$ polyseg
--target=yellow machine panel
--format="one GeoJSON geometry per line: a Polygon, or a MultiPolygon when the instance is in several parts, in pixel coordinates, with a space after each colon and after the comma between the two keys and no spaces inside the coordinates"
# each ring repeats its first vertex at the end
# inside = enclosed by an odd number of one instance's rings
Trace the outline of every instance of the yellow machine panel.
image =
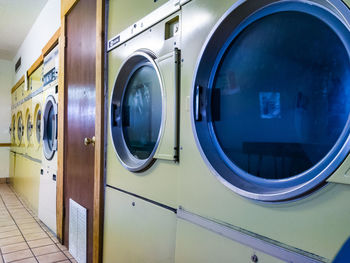
{"type": "Polygon", "coordinates": [[[168,1],[166,0],[151,1],[137,0],[124,1],[122,0],[110,0],[109,3],[109,11],[108,34],[108,40],[114,37],[122,31],[134,23],[147,15],[168,1]]]}
{"type": "Polygon", "coordinates": [[[25,154],[30,156],[32,155],[33,147],[32,135],[33,133],[33,123],[32,108],[32,104],[31,100],[26,100],[23,105],[24,121],[23,119],[24,125],[24,140],[25,150],[25,154]]]}
{"type": "Polygon", "coordinates": [[[174,212],[162,207],[157,206],[143,200],[115,190],[108,187],[106,189],[106,199],[114,202],[107,202],[105,208],[105,212],[103,258],[103,262],[141,262],[145,263],[164,262],[174,262],[175,250],[176,216],[174,212]]]}
{"type": "Polygon", "coordinates": [[[193,263],[232,262],[248,262],[271,263],[280,263],[285,262],[261,252],[250,248],[241,244],[228,239],[222,236],[202,228],[196,225],[182,220],[178,220],[177,227],[176,253],[175,262],[188,263],[193,263]]]}
{"type": "Polygon", "coordinates": [[[41,88],[43,84],[42,80],[43,76],[43,65],[40,65],[29,77],[29,89],[30,93],[34,93],[39,89],[41,88]]]}
{"type": "Polygon", "coordinates": [[[13,185],[17,193],[21,194],[20,195],[33,211],[37,213],[38,211],[39,185],[41,166],[41,164],[34,161],[23,155],[17,154],[15,162],[15,174],[13,178],[13,185]]]}

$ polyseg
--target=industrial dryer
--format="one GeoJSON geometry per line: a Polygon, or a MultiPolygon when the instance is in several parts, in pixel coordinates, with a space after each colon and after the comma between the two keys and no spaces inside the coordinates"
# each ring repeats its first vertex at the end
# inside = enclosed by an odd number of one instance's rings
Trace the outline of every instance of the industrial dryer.
{"type": "MultiPolygon", "coordinates": [[[[181,15],[179,1],[160,1],[159,3],[141,4],[155,9],[147,15],[143,9],[135,10],[135,15],[143,14],[138,21],[130,21],[128,9],[117,11],[124,14],[129,27],[121,31],[118,30],[119,24],[114,21],[122,19],[113,13],[109,15],[108,70],[108,111],[109,115],[108,124],[106,174],[106,185],[104,236],[104,262],[111,262],[141,262],[154,262],[158,260],[165,262],[173,262],[175,253],[175,238],[177,198],[177,178],[180,165],[178,127],[178,105],[180,62],[181,15]]],[[[118,1],[112,1],[110,12],[116,11],[113,7],[118,1]]]]}
{"type": "Polygon", "coordinates": [[[178,210],[176,262],[208,262],[219,261],[242,262],[253,259],[268,262],[280,261],[305,262],[330,261],[350,234],[348,226],[350,215],[348,204],[350,193],[348,174],[350,161],[347,157],[349,150],[350,76],[350,33],[349,28],[350,14],[349,7],[342,1],[317,0],[313,1],[287,1],[265,0],[227,1],[193,0],[182,7],[182,54],[183,58],[181,80],[181,105],[187,105],[181,108],[181,159],[178,201],[181,206],[178,210]]]}

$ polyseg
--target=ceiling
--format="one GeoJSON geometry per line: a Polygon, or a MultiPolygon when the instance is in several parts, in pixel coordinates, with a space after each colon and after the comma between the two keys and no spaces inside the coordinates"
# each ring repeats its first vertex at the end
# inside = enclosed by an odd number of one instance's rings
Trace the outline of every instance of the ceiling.
{"type": "Polygon", "coordinates": [[[35,21],[37,17],[47,2],[49,0],[0,0],[0,59],[12,60],[16,53],[35,21]]]}

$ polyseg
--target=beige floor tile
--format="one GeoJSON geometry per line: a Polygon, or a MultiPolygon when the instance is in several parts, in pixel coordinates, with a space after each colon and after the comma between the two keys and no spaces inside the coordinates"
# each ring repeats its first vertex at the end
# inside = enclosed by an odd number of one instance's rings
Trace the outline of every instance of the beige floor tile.
{"type": "Polygon", "coordinates": [[[20,231],[17,229],[15,230],[13,230],[5,232],[1,232],[0,235],[0,239],[3,238],[12,237],[16,236],[21,235],[20,231]]]}
{"type": "Polygon", "coordinates": [[[32,250],[35,256],[38,256],[52,253],[56,252],[60,252],[59,248],[55,245],[50,245],[41,247],[35,248],[32,249],[32,250]]]}
{"type": "Polygon", "coordinates": [[[67,247],[59,243],[55,244],[58,246],[60,250],[64,251],[68,250],[67,247]]]}
{"type": "Polygon", "coordinates": [[[14,244],[1,247],[1,253],[4,254],[13,252],[22,250],[27,249],[29,248],[26,242],[21,242],[23,243],[18,243],[14,244]]]}
{"type": "Polygon", "coordinates": [[[7,245],[19,243],[24,242],[24,238],[21,236],[14,236],[16,237],[11,237],[0,239],[0,247],[6,246],[7,245]]]}
{"type": "Polygon", "coordinates": [[[67,257],[61,252],[57,252],[55,253],[39,256],[38,255],[37,259],[39,262],[40,263],[51,263],[61,261],[67,259],[67,257]]]}
{"type": "Polygon", "coordinates": [[[43,238],[45,239],[41,239],[30,241],[28,241],[28,245],[32,248],[44,246],[49,245],[51,245],[55,243],[49,238],[43,238]]]}
{"type": "Polygon", "coordinates": [[[21,231],[24,235],[26,234],[41,233],[43,232],[44,233],[46,232],[43,230],[38,226],[33,226],[35,227],[29,228],[21,229],[21,231]]]}
{"type": "Polygon", "coordinates": [[[15,225],[14,221],[11,219],[10,220],[6,220],[0,221],[0,228],[3,227],[8,226],[15,225]]]}
{"type": "Polygon", "coordinates": [[[13,230],[17,230],[18,229],[16,225],[9,225],[11,226],[0,227],[0,233],[9,231],[13,230]]]}
{"type": "Polygon", "coordinates": [[[5,254],[3,256],[5,263],[23,259],[32,257],[33,256],[32,252],[28,249],[24,250],[11,253],[5,254]]]}
{"type": "Polygon", "coordinates": [[[71,261],[69,260],[66,260],[62,261],[57,262],[59,263],[71,263],[71,261]]]}
{"type": "Polygon", "coordinates": [[[14,263],[37,263],[37,260],[33,257],[25,259],[22,260],[12,262],[14,263]]]}
{"type": "Polygon", "coordinates": [[[25,218],[23,219],[15,219],[15,220],[18,225],[21,225],[31,223],[36,223],[36,221],[32,218],[25,218]]]}
{"type": "Polygon", "coordinates": [[[15,214],[15,215],[11,213],[13,217],[15,220],[22,219],[33,219],[33,217],[28,213],[19,214],[15,214]]]}
{"type": "Polygon", "coordinates": [[[21,231],[25,229],[31,229],[35,227],[41,227],[36,223],[25,223],[27,224],[22,224],[17,226],[19,227],[21,231]]]}
{"type": "Polygon", "coordinates": [[[47,238],[48,236],[43,230],[42,232],[36,233],[24,234],[24,238],[28,241],[36,240],[38,239],[47,238]]]}

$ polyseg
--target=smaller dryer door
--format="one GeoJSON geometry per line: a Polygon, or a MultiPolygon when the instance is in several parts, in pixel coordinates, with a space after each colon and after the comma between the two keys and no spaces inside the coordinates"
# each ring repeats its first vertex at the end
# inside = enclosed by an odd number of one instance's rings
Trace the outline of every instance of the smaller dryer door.
{"type": "Polygon", "coordinates": [[[35,129],[35,136],[36,142],[39,146],[40,145],[41,137],[41,110],[39,105],[37,105],[37,108],[35,112],[35,117],[34,121],[35,129]]]}
{"type": "Polygon", "coordinates": [[[31,114],[28,112],[26,116],[26,141],[27,145],[31,145],[30,144],[32,133],[32,129],[33,127],[31,114]]]}
{"type": "Polygon", "coordinates": [[[53,96],[49,96],[46,101],[44,109],[43,120],[44,124],[43,129],[43,149],[44,155],[47,160],[51,160],[53,157],[57,149],[57,105],[54,97],[53,96]]]}
{"type": "Polygon", "coordinates": [[[17,117],[17,137],[18,141],[17,142],[18,146],[22,144],[22,140],[24,133],[24,128],[23,124],[22,113],[19,113],[17,117]]]}
{"type": "Polygon", "coordinates": [[[12,120],[12,125],[10,129],[12,130],[10,130],[11,132],[11,138],[12,144],[15,144],[16,142],[16,119],[15,115],[13,115],[12,120]]]}
{"type": "Polygon", "coordinates": [[[143,170],[149,167],[156,159],[177,160],[177,83],[177,70],[175,58],[177,55],[172,54],[157,59],[153,54],[139,50],[129,57],[123,64],[117,77],[111,99],[110,116],[110,123],[112,140],[117,154],[123,166],[127,169],[134,172],[143,170]]]}

